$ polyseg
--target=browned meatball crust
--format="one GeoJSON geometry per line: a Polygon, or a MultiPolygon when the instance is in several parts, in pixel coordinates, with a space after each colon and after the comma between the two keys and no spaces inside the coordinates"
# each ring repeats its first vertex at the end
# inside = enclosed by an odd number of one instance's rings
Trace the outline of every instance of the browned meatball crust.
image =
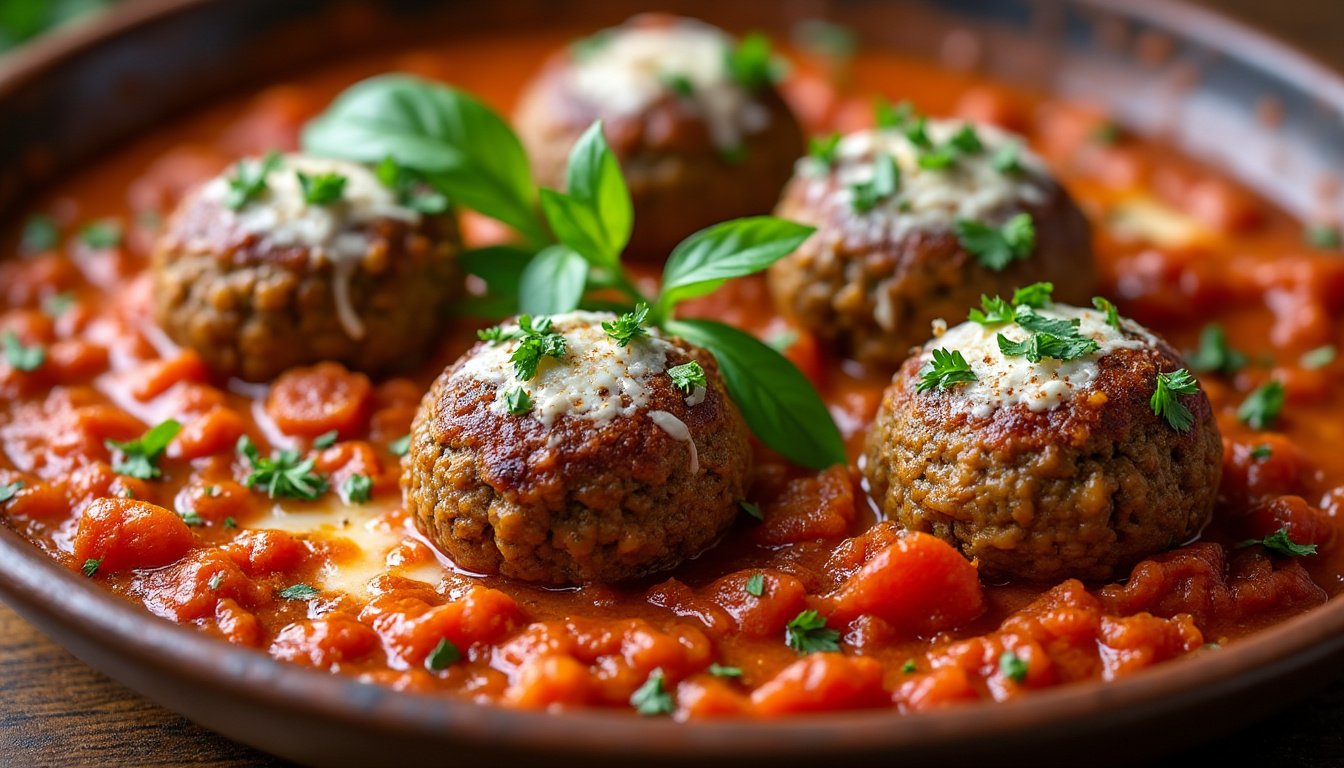
{"type": "MultiPolygon", "coordinates": [[[[207,186],[186,198],[154,245],[153,260],[156,319],[172,340],[196,350],[217,373],[253,381],[269,380],[289,367],[336,360],[356,369],[375,374],[414,368],[441,329],[464,283],[456,262],[461,243],[455,219],[450,215],[395,218],[374,213],[355,219],[348,211],[359,203],[336,203],[333,246],[322,246],[258,230],[249,207],[233,211],[207,186]],[[338,248],[354,249],[336,257],[338,248]]],[[[273,187],[281,174],[293,172],[283,165],[270,173],[273,187]]],[[[264,192],[252,207],[271,205],[264,192]]],[[[342,164],[351,173],[368,172],[342,164]]]]}
{"type": "MultiPolygon", "coordinates": [[[[688,28],[693,35],[711,34],[722,37],[725,46],[732,40],[708,25],[671,16],[652,14],[634,18],[622,26],[601,32],[581,44],[556,54],[522,95],[513,120],[520,138],[529,152],[539,184],[564,190],[567,158],[574,143],[594,121],[602,119],[606,137],[623,170],[634,206],[635,224],[627,256],[660,262],[686,236],[710,225],[736,217],[765,214],[773,208],[805,145],[802,130],[792,112],[773,86],[765,85],[738,94],[744,105],[738,113],[709,116],[693,92],[680,94],[671,86],[660,86],[656,93],[637,103],[601,103],[578,82],[577,69],[632,30],[688,28]]],[[[627,93],[634,89],[617,80],[611,91],[627,93]]],[[[678,75],[679,61],[668,61],[668,76],[678,75]]],[[[616,61],[603,66],[622,66],[616,61]]]]}
{"type": "Polygon", "coordinates": [[[958,318],[983,295],[1009,294],[1014,287],[1040,281],[1053,281],[1058,300],[1084,304],[1095,291],[1096,279],[1088,222],[1067,193],[1026,150],[1021,150],[1022,169],[1006,176],[991,167],[993,155],[1016,140],[989,127],[976,127],[985,148],[978,156],[957,161],[977,167],[929,171],[911,162],[901,162],[901,193],[868,212],[857,212],[844,191],[853,166],[870,165],[874,152],[865,150],[874,131],[851,135],[844,141],[859,148],[853,162],[839,161],[826,170],[806,161],[786,189],[775,215],[819,227],[817,232],[794,253],[773,265],[767,274],[772,295],[781,314],[829,342],[836,351],[876,371],[894,371],[914,347],[926,340],[932,320],[958,318]],[[1014,260],[1001,270],[989,268],[963,247],[953,227],[963,211],[943,209],[949,200],[984,200],[971,218],[997,228],[1021,212],[1032,216],[1036,245],[1028,257],[1014,260]],[[909,196],[933,201],[927,205],[913,205],[901,195],[908,191],[909,196]],[[995,197],[984,181],[1003,185],[995,197]],[[932,189],[938,179],[947,179],[947,190],[932,189]]]}
{"type": "MultiPolygon", "coordinates": [[[[601,420],[561,412],[548,427],[531,415],[511,415],[493,407],[501,386],[530,388],[529,382],[497,384],[458,372],[488,346],[480,344],[437,378],[414,420],[403,480],[406,504],[427,537],[464,569],[549,584],[623,580],[667,569],[711,546],[734,520],[744,495],[750,460],[746,426],[735,404],[729,399],[712,355],[679,340],[671,340],[665,367],[698,360],[708,380],[702,399],[692,405],[664,371],[645,379],[645,400],[629,414],[601,420]],[[650,415],[661,412],[684,424],[694,445],[674,436],[650,415]]],[[[583,315],[557,316],[556,328],[566,328],[565,318],[583,315]]]]}
{"type": "MultiPolygon", "coordinates": [[[[1197,535],[1211,515],[1221,474],[1222,440],[1204,391],[1178,398],[1194,417],[1187,432],[1172,428],[1150,405],[1157,374],[1185,366],[1175,351],[1163,341],[1113,350],[1096,360],[1095,380],[1057,408],[1034,412],[1021,402],[996,408],[988,417],[967,408],[959,386],[917,393],[928,350],[942,345],[936,338],[923,353],[907,359],[887,391],[866,443],[866,471],[873,495],[884,513],[909,529],[932,533],[955,545],[988,576],[1053,581],[1066,578],[1109,579],[1121,574],[1142,558],[1182,543],[1197,535]]],[[[1134,325],[1126,323],[1126,336],[1138,340],[1134,325]]]]}

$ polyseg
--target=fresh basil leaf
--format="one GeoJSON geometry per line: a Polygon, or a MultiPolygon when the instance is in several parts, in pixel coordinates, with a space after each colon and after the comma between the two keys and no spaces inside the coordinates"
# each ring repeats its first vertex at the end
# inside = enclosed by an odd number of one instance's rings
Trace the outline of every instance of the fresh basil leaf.
{"type": "Polygon", "coordinates": [[[729,279],[759,272],[790,253],[815,231],[813,227],[770,216],[758,216],[727,221],[692,234],[673,250],[664,269],[662,289],[655,315],[666,317],[677,303],[710,293],[729,279]]]}
{"type": "Polygon", "coordinates": [[[519,312],[532,315],[552,315],[571,311],[578,307],[584,290],[589,267],[584,257],[565,245],[554,245],[543,250],[530,261],[519,277],[519,312]]]}
{"type": "Polygon", "coordinates": [[[500,318],[518,314],[518,293],[521,274],[534,255],[531,250],[511,245],[495,245],[465,251],[458,259],[464,271],[481,279],[486,285],[487,290],[485,296],[470,296],[458,302],[457,308],[469,316],[487,318],[500,318]]]}
{"type": "Polygon", "coordinates": [[[535,213],[536,191],[525,150],[506,121],[490,107],[463,92],[410,75],[390,74],[367,79],[350,87],[334,100],[327,110],[306,125],[302,133],[302,146],[310,153],[374,164],[390,157],[403,166],[423,174],[427,181],[454,201],[512,227],[531,241],[539,244],[549,239],[535,213]]]}
{"type": "Polygon", "coordinates": [[[816,470],[847,461],[843,440],[826,407],[809,381],[793,364],[769,346],[744,332],[719,322],[702,319],[667,321],[664,330],[710,350],[717,360],[728,389],[755,435],[772,449],[794,462],[816,470]]]}
{"type": "Polygon", "coordinates": [[[633,208],[629,192],[620,167],[604,136],[602,121],[597,121],[587,129],[571,151],[567,168],[567,192],[570,198],[584,205],[596,213],[600,229],[598,245],[603,246],[604,265],[615,266],[630,238],[633,225],[633,208]]]}

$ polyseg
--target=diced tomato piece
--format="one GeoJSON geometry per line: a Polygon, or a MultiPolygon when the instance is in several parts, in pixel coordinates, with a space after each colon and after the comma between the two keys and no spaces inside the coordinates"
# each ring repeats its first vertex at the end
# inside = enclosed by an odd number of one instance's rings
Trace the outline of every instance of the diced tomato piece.
{"type": "Polygon", "coordinates": [[[248,530],[241,533],[231,542],[221,547],[221,551],[234,560],[243,571],[253,578],[266,575],[295,573],[306,566],[312,554],[310,547],[301,539],[287,532],[274,530],[248,530]]]}
{"type": "Polygon", "coordinates": [[[196,350],[185,349],[173,357],[154,360],[140,367],[133,378],[134,383],[131,389],[132,396],[141,401],[147,401],[165,392],[178,382],[187,381],[201,383],[208,381],[209,369],[196,350]]]}
{"type": "Polygon", "coordinates": [[[776,496],[762,500],[760,507],[765,520],[753,530],[753,536],[758,543],[772,546],[811,540],[844,537],[855,516],[855,500],[853,480],[847,467],[837,465],[813,475],[790,480],[776,496]]]}
{"type": "Polygon", "coordinates": [[[114,573],[132,569],[163,567],[180,559],[195,545],[192,532],[179,516],[171,510],[134,499],[106,498],[92,502],[79,521],[72,554],[72,565],[79,570],[87,560],[100,560],[99,572],[114,573]]]}
{"type": "Polygon", "coordinates": [[[832,653],[814,653],[791,664],[752,693],[751,700],[757,714],[769,716],[847,709],[868,708],[889,705],[890,697],[882,685],[882,665],[876,660],[864,657],[848,657],[832,653]]]}
{"type": "Polygon", "coordinates": [[[928,534],[908,533],[867,562],[826,600],[830,618],[843,624],[865,614],[875,616],[917,635],[927,635],[958,626],[980,615],[986,606],[976,567],[944,541],[928,534]]]}
{"type": "Polygon", "coordinates": [[[781,636],[786,624],[805,608],[806,589],[798,579],[788,574],[773,570],[749,570],[733,573],[720,579],[710,586],[708,591],[715,603],[731,616],[739,632],[750,637],[781,636]],[[747,591],[748,582],[758,574],[760,578],[761,593],[758,597],[747,591]]]}
{"type": "Polygon", "coordinates": [[[967,672],[960,667],[950,665],[937,668],[925,673],[913,675],[898,686],[893,698],[903,711],[916,712],[932,710],[958,703],[977,700],[978,695],[967,672]]]}
{"type": "Polygon", "coordinates": [[[358,660],[372,653],[378,646],[379,638],[376,632],[353,617],[342,613],[331,613],[317,619],[304,620],[290,624],[280,630],[268,651],[275,658],[320,668],[328,669],[341,663],[358,660]]]}
{"type": "Polygon", "coordinates": [[[706,675],[697,675],[680,683],[676,692],[679,719],[704,719],[749,714],[751,701],[737,686],[722,679],[706,675]]]}
{"type": "Polygon", "coordinates": [[[363,431],[372,401],[372,386],[367,376],[351,371],[336,363],[326,362],[310,367],[293,369],[281,375],[274,384],[267,399],[266,411],[285,434],[315,437],[334,430],[347,439],[363,431]]]}
{"type": "Polygon", "coordinates": [[[1325,512],[1311,505],[1300,496],[1282,495],[1268,498],[1255,505],[1247,515],[1248,536],[1258,539],[1268,536],[1283,528],[1287,528],[1287,534],[1292,543],[1324,545],[1331,543],[1334,533],[1334,525],[1325,512]]]}
{"type": "Polygon", "coordinates": [[[587,705],[596,702],[597,698],[592,675],[587,667],[569,656],[559,655],[546,655],[530,659],[518,671],[515,682],[506,690],[505,699],[510,705],[521,708],[539,710],[587,705]]]}
{"type": "Polygon", "coordinates": [[[225,406],[216,406],[200,416],[186,423],[170,445],[168,453],[171,457],[189,460],[197,459],[221,453],[232,453],[238,440],[246,431],[246,422],[236,411],[225,406]]]}

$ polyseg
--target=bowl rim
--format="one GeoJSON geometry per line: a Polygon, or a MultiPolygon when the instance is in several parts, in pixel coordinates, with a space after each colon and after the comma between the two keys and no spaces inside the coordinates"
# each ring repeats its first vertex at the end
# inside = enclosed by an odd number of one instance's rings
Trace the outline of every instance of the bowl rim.
{"type": "MultiPolygon", "coordinates": [[[[1344,601],[1334,600],[1212,652],[1199,652],[1116,681],[1080,683],[1039,691],[1009,703],[980,702],[914,715],[899,715],[888,709],[820,713],[779,719],[727,719],[684,723],[665,718],[637,718],[624,711],[582,710],[555,714],[479,704],[464,698],[402,692],[386,686],[278,661],[256,650],[244,649],[156,616],[67,569],[5,525],[0,525],[0,597],[24,614],[111,646],[157,674],[175,676],[205,690],[221,690],[264,707],[388,732],[482,744],[503,738],[536,752],[572,752],[629,758],[631,744],[658,743],[661,757],[807,755],[856,748],[873,750],[932,746],[952,740],[1003,738],[1046,723],[1081,733],[1103,713],[1145,721],[1255,685],[1266,685],[1287,671],[1340,655],[1344,648],[1344,601]]],[[[1313,57],[1239,21],[1181,0],[1073,0],[1074,4],[1176,32],[1184,38],[1216,50],[1231,49],[1254,67],[1309,89],[1319,99],[1344,112],[1344,76],[1313,57]]],[[[65,61],[92,52],[108,38],[220,0],[136,0],[20,47],[0,67],[0,101],[65,61]]]]}

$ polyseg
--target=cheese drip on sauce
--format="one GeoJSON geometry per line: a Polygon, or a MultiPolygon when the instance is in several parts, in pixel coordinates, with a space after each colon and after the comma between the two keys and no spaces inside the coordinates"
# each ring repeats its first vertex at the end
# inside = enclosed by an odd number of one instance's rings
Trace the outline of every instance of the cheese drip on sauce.
{"type": "MultiPolygon", "coordinates": [[[[985,220],[1023,206],[1045,203],[1048,191],[1044,179],[1049,179],[1044,161],[1027,149],[1025,139],[989,125],[972,125],[984,148],[976,153],[958,153],[950,166],[941,170],[920,167],[919,157],[925,152],[909,140],[904,131],[893,129],[859,131],[845,136],[838,145],[834,162],[829,169],[818,159],[807,156],[798,161],[795,177],[802,180],[806,202],[813,211],[840,212],[840,228],[828,234],[852,245],[868,245],[899,240],[914,232],[950,230],[957,219],[985,220]],[[874,180],[876,159],[883,154],[893,158],[900,173],[896,194],[878,203],[871,211],[861,212],[854,209],[854,187],[874,180]],[[1016,146],[1020,172],[1005,172],[995,167],[994,156],[1008,146],[1016,146]]],[[[967,124],[963,121],[929,119],[925,130],[933,146],[942,147],[967,124]]]]}
{"type": "MultiPolygon", "coordinates": [[[[223,204],[229,193],[229,180],[237,171],[233,167],[206,184],[201,193],[204,198],[219,203],[221,210],[243,231],[255,235],[276,247],[297,247],[307,249],[314,266],[331,263],[333,296],[341,326],[352,339],[362,339],[365,332],[363,322],[354,308],[350,293],[352,279],[369,252],[372,243],[362,228],[375,221],[388,218],[417,225],[421,217],[418,212],[399,204],[393,191],[384,186],[370,169],[354,162],[287,153],[267,175],[265,190],[235,212],[223,204]],[[346,178],[341,199],[325,206],[306,203],[298,172],[311,176],[333,173],[346,178]]],[[[244,159],[242,163],[256,169],[263,162],[258,159],[244,159]]]]}
{"type": "MultiPolygon", "coordinates": [[[[560,415],[602,423],[618,417],[631,418],[648,408],[649,385],[654,376],[666,376],[668,352],[680,349],[652,330],[623,347],[616,344],[601,326],[601,322],[615,320],[615,314],[578,311],[550,317],[553,331],[565,337],[566,351],[562,358],[543,357],[533,379],[517,381],[511,357],[522,341],[518,338],[478,346],[452,375],[454,379],[474,380],[490,385],[495,391],[489,408],[497,414],[508,414],[507,394],[519,388],[527,392],[534,406],[526,416],[549,428],[560,415]]],[[[655,409],[645,415],[673,439],[688,443],[692,473],[699,472],[698,453],[688,427],[672,413],[655,409]]],[[[705,389],[698,387],[684,399],[691,408],[703,401],[705,389]]],[[[506,335],[519,332],[517,323],[501,326],[506,335]]]]}
{"type": "Polygon", "coordinates": [[[1025,340],[1031,333],[1013,323],[985,326],[969,321],[950,329],[925,345],[921,358],[922,365],[929,363],[933,348],[960,351],[977,377],[976,381],[953,385],[947,391],[955,406],[975,418],[987,418],[1000,408],[1021,404],[1032,412],[1045,412],[1064,404],[1080,393],[1094,389],[1100,373],[1099,360],[1119,349],[1137,349],[1156,344],[1158,340],[1148,330],[1131,321],[1122,320],[1122,330],[1108,325],[1104,313],[1091,309],[1054,304],[1034,311],[1041,316],[1054,319],[1079,320],[1078,334],[1098,342],[1098,351],[1066,362],[1048,357],[1034,364],[1024,356],[1006,357],[1000,350],[997,339],[999,333],[1016,343],[1025,340]]]}
{"type": "Polygon", "coordinates": [[[703,119],[716,147],[730,149],[740,146],[744,137],[764,130],[770,123],[769,111],[730,76],[725,63],[734,40],[719,28],[692,19],[679,19],[665,26],[640,26],[616,28],[596,34],[582,56],[577,57],[568,75],[573,92],[584,101],[598,107],[609,116],[635,115],[670,94],[703,119]],[[689,89],[678,96],[668,83],[680,79],[689,89]]]}

